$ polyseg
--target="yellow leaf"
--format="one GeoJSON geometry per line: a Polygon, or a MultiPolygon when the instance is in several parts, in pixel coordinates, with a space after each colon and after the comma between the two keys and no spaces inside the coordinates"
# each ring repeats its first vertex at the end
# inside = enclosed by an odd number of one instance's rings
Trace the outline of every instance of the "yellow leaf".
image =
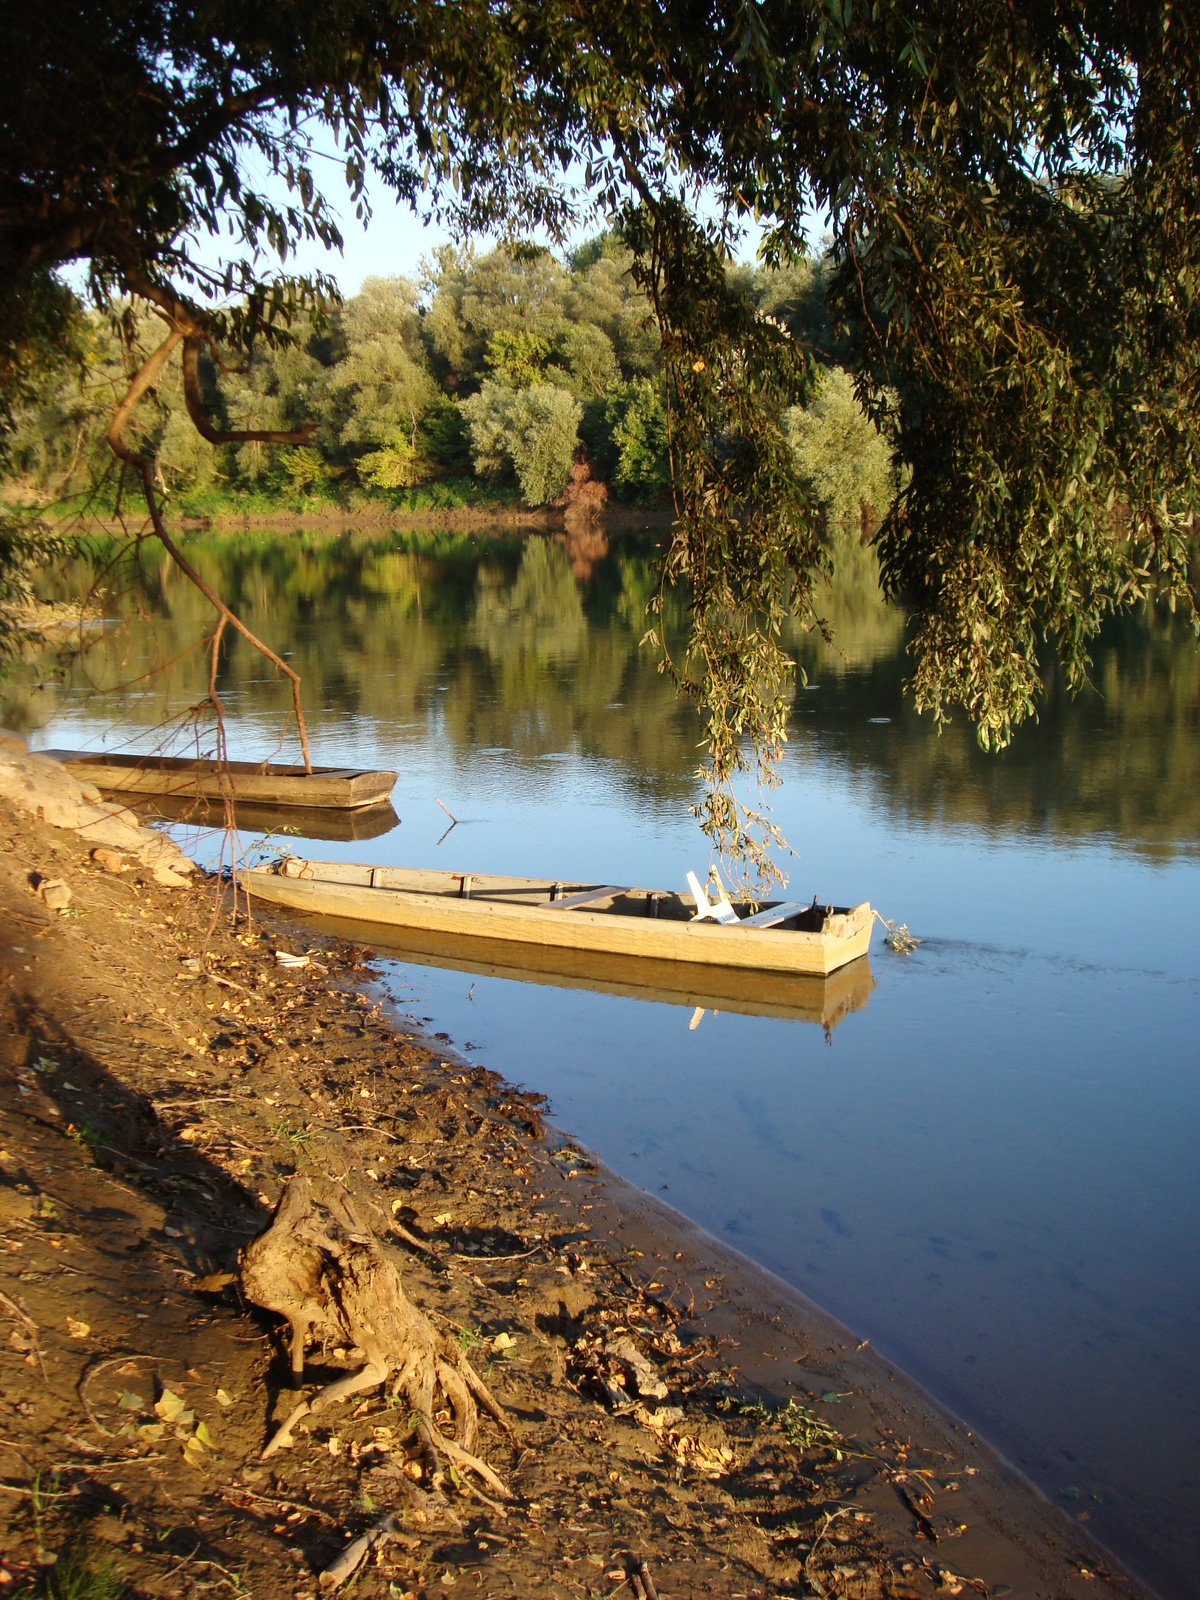
{"type": "Polygon", "coordinates": [[[449,1225],[452,1220],[452,1212],[446,1212],[444,1213],[435,1215],[433,1220],[440,1225],[449,1225]]]}
{"type": "Polygon", "coordinates": [[[90,1326],[85,1322],[74,1319],[68,1316],[66,1320],[68,1330],[71,1337],[79,1339],[86,1338],[90,1333],[90,1326]]]}
{"type": "Polygon", "coordinates": [[[164,1389],[162,1395],[153,1408],[156,1414],[165,1422],[173,1422],[185,1408],[185,1403],[182,1398],[168,1389],[164,1389]]]}
{"type": "Polygon", "coordinates": [[[202,1419],[196,1426],[194,1437],[197,1440],[203,1445],[209,1448],[214,1448],[214,1443],[204,1421],[202,1419]]]}
{"type": "Polygon", "coordinates": [[[219,1403],[224,1407],[229,1407],[235,1404],[235,1399],[224,1388],[219,1388],[216,1393],[216,1397],[219,1403]]]}

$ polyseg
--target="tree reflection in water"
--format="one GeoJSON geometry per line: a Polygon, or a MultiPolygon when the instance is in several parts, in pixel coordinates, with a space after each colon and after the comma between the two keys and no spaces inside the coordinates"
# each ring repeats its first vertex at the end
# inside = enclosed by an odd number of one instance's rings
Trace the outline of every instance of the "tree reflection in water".
{"type": "MultiPolygon", "coordinates": [[[[649,648],[641,651],[658,531],[613,532],[585,519],[555,536],[523,536],[509,532],[194,535],[187,546],[199,570],[301,671],[318,751],[323,730],[360,720],[375,746],[420,742],[430,731],[455,750],[504,749],[523,762],[566,751],[603,762],[625,791],[684,806],[693,795],[700,727],[692,709],[676,701],[649,648]]],[[[1093,687],[1072,701],[1050,659],[1039,722],[1020,731],[1011,749],[999,756],[980,753],[963,716],[939,736],[905,699],[905,615],[879,595],[873,552],[853,536],[835,537],[835,578],[822,606],[836,643],[794,629],[787,642],[815,688],[796,691],[790,760],[834,759],[867,780],[880,803],[904,816],[992,830],[1109,837],[1142,852],[1195,848],[1200,818],[1200,654],[1185,623],[1153,604],[1107,628],[1094,653],[1093,687]]],[[[142,612],[127,598],[122,626],[105,630],[61,681],[45,680],[47,658],[29,662],[4,694],[3,721],[29,730],[46,722],[57,707],[99,725],[145,730],[204,697],[206,661],[192,646],[211,624],[201,596],[147,551],[141,557],[142,612]]],[[[238,640],[228,641],[219,686],[236,729],[238,715],[286,714],[287,693],[238,640]]],[[[110,553],[101,550],[46,587],[49,598],[84,594],[110,553]]],[[[663,622],[673,649],[684,641],[685,595],[668,599],[663,622]]]]}

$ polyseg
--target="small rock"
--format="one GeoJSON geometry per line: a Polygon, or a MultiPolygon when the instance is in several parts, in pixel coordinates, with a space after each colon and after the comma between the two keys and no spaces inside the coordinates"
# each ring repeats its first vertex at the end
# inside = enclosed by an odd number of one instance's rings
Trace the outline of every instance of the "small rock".
{"type": "Polygon", "coordinates": [[[607,1346],[606,1353],[620,1361],[631,1373],[636,1384],[638,1393],[642,1398],[666,1399],[668,1395],[668,1386],[646,1358],[630,1339],[623,1338],[607,1346]]]}
{"type": "Polygon", "coordinates": [[[173,888],[189,887],[189,880],[164,864],[160,864],[153,869],[153,880],[161,886],[173,888]]]}
{"type": "Polygon", "coordinates": [[[34,1213],[35,1202],[32,1196],[21,1193],[4,1185],[0,1190],[0,1223],[29,1219],[34,1213]]]}
{"type": "Polygon", "coordinates": [[[101,846],[93,849],[91,853],[91,860],[107,873],[118,874],[128,870],[122,854],[118,851],[108,847],[101,846]]]}
{"type": "Polygon", "coordinates": [[[35,892],[48,908],[53,911],[62,911],[68,907],[72,898],[71,890],[62,878],[48,878],[35,873],[33,887],[35,892]]]}

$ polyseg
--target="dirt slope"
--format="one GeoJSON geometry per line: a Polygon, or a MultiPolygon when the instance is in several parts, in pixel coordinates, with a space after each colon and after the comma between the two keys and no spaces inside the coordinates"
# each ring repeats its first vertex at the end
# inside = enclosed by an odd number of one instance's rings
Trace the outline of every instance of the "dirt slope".
{"type": "MultiPolygon", "coordinates": [[[[662,1600],[698,1593],[748,1600],[767,1595],[1081,1597],[1143,1592],[1106,1574],[1104,1554],[912,1388],[817,1311],[616,1179],[541,1122],[540,1096],[519,1093],[376,1003],[362,952],[277,921],[248,924],[216,911],[212,882],[166,889],[141,870],[103,872],[77,836],[29,820],[0,801],[0,1514],[4,1527],[0,1593],[194,1595],[317,1596],[322,1572],[347,1543],[395,1506],[400,1531],[375,1547],[347,1587],[357,1596],[638,1596],[646,1569],[662,1600]],[[487,1424],[480,1448],[514,1495],[492,1506],[448,1483],[453,1515],[416,1510],[397,1480],[420,1481],[408,1418],[380,1392],[303,1422],[294,1448],[260,1463],[264,1442],[294,1402],[280,1327],[238,1298],[237,1250],[264,1227],[289,1175],[300,1170],[340,1180],[394,1252],[413,1300],[441,1327],[456,1332],[512,1419],[514,1442],[487,1424]],[[66,883],[71,903],[54,912],[29,888],[32,874],[66,883]],[[284,969],[275,951],[312,952],[316,965],[284,969]],[[419,1252],[390,1232],[396,1222],[427,1249],[419,1252]]],[[[313,1386],[355,1366],[351,1351],[309,1352],[313,1386]]]]}

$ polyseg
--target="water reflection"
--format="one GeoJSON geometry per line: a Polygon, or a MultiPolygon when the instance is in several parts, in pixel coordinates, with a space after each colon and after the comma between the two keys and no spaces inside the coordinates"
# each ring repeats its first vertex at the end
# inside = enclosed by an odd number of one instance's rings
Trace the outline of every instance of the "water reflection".
{"type": "Polygon", "coordinates": [[[571,949],[527,946],[508,941],[458,937],[424,930],[391,930],[378,924],[337,917],[323,917],[320,928],[374,948],[390,959],[467,974],[607,995],[679,1008],[691,1013],[692,1032],[706,1013],[766,1017],[821,1026],[828,1035],[849,1015],[865,1007],[875,986],[868,957],[862,957],[826,977],[723,969],[699,969],[667,961],[571,949]]]}
{"type": "MultiPolygon", "coordinates": [[[[395,830],[402,821],[390,802],[353,809],[298,807],[283,808],[244,802],[237,805],[236,823],[243,836],[256,836],[264,847],[273,840],[282,848],[291,836],[320,841],[354,841],[376,839],[395,830]]],[[[148,822],[164,822],[208,835],[225,827],[224,808],[191,795],[160,795],[151,797],[123,796],[122,801],[148,822]]]]}
{"type": "MultiPolygon", "coordinates": [[[[1200,984],[1194,910],[1200,895],[1200,656],[1184,622],[1150,606],[1108,630],[1096,647],[1092,688],[1072,701],[1052,670],[1039,718],[1002,757],[983,757],[961,723],[940,735],[904,701],[904,616],[879,600],[870,551],[845,543],[826,608],[838,642],[798,633],[789,640],[811,683],[797,692],[777,818],[797,850],[788,893],[846,904],[868,899],[927,939],[908,959],[880,950],[862,995],[754,996],[758,1010],[717,995],[647,990],[644,974],[542,974],[410,943],[386,957],[393,983],[491,1067],[549,1093],[564,1124],[615,1166],[798,1285],[928,1384],[1171,1597],[1193,1595],[1200,1558],[1200,1398],[1193,1367],[1200,1330],[1200,1087],[1195,1040],[1200,984]]],[[[191,538],[192,560],[303,673],[316,760],[397,770],[399,827],[339,844],[338,857],[375,863],[680,887],[706,855],[686,808],[696,791],[699,726],[638,646],[653,585],[653,533],[523,540],[500,533],[191,538]]],[[[2,719],[34,729],[59,712],[43,743],[153,747],[157,722],[203,697],[207,666],[194,650],[153,678],[209,625],[204,603],[167,565],[147,571],[150,618],[106,633],[65,681],[13,692],[2,719]],[[113,691],[90,700],[88,680],[113,691]]],[[[277,742],[288,696],[239,641],[231,641],[220,672],[236,756],[263,757],[277,742]]],[[[675,601],[663,620],[675,645],[684,619],[675,601]]]]}
{"type": "MultiPolygon", "coordinates": [[[[192,538],[188,552],[201,571],[302,674],[318,751],[333,739],[344,749],[347,724],[375,749],[434,739],[463,758],[499,751],[523,767],[564,752],[611,765],[607,775],[634,794],[681,802],[693,796],[699,724],[639,645],[653,588],[654,533],[607,535],[593,528],[548,538],[411,534],[192,538]]],[[[1000,832],[1108,839],[1149,854],[1195,851],[1200,822],[1200,653],[1184,620],[1152,606],[1110,627],[1096,648],[1091,688],[1072,700],[1050,660],[1040,716],[1001,757],[981,755],[963,719],[940,734],[905,701],[904,615],[879,597],[872,552],[853,539],[835,546],[836,580],[822,608],[834,630],[835,644],[795,629],[788,642],[811,682],[795,696],[791,736],[797,760],[818,752],[869,781],[874,799],[902,818],[1000,832]]],[[[105,728],[147,731],[203,699],[208,666],[196,644],[210,623],[206,604],[169,563],[148,564],[140,575],[150,595],[148,619],[99,635],[67,682],[8,691],[4,715],[18,728],[36,729],[58,708],[82,709],[80,691],[93,686],[111,693],[82,713],[97,744],[105,728]]],[[[270,711],[283,723],[288,695],[240,639],[230,637],[219,686],[234,715],[251,713],[260,739],[270,711]]],[[[678,646],[684,619],[678,596],[663,618],[668,638],[678,646]]],[[[80,568],[65,587],[86,585],[80,568]]]]}

